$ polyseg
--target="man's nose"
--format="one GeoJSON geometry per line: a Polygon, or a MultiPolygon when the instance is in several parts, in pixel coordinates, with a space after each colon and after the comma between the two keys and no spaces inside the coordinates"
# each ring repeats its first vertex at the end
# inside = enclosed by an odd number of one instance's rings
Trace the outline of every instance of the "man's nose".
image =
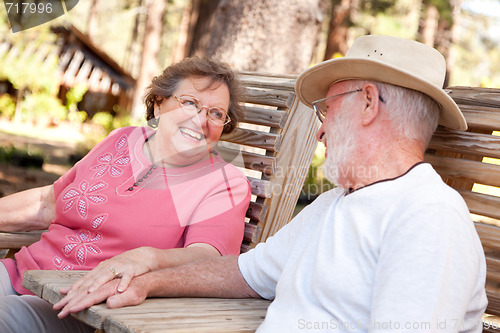
{"type": "Polygon", "coordinates": [[[326,137],[324,137],[326,133],[325,132],[323,128],[323,123],[318,130],[316,134],[316,138],[319,142],[323,142],[325,138],[326,137]]]}

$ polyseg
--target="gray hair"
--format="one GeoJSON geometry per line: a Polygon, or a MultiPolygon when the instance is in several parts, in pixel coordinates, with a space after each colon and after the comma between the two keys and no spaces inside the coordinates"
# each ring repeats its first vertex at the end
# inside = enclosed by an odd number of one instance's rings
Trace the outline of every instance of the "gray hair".
{"type": "MultiPolygon", "coordinates": [[[[346,86],[348,90],[360,89],[365,83],[371,83],[376,85],[382,98],[385,102],[387,109],[391,111],[386,113],[391,121],[396,131],[403,136],[412,140],[417,140],[423,143],[424,147],[427,148],[431,138],[437,127],[439,119],[440,107],[438,103],[428,96],[420,92],[410,89],[385,83],[361,80],[349,80],[346,86]]],[[[349,103],[356,96],[353,95],[344,97],[344,103],[349,103]]]]}

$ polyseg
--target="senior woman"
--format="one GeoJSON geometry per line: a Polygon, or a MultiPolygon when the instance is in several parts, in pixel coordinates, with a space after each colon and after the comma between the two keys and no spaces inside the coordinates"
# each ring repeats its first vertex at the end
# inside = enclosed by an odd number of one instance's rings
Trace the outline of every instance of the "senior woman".
{"type": "Polygon", "coordinates": [[[165,69],[162,75],[154,78],[145,96],[147,112],[146,118],[152,128],[128,127],[117,129],[90,151],[84,158],[52,185],[22,192],[0,199],[0,230],[15,231],[49,228],[39,241],[20,250],[13,259],[4,259],[0,265],[0,332],[91,332],[91,328],[70,317],[59,319],[51,306],[22,287],[22,274],[29,269],[92,270],[69,290],[68,299],[76,298],[113,279],[122,278],[117,291],[125,290],[133,276],[211,256],[238,254],[243,235],[245,213],[250,200],[250,188],[246,177],[235,167],[224,162],[214,148],[221,135],[234,130],[241,112],[238,103],[239,85],[233,72],[224,64],[211,60],[196,58],[188,58],[165,69]]]}

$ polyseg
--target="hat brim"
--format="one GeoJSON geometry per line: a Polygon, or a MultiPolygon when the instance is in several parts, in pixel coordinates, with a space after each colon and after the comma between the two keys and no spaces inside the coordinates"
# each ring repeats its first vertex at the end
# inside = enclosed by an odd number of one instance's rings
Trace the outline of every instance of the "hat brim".
{"type": "Polygon", "coordinates": [[[336,82],[353,79],[369,80],[387,83],[408,88],[424,93],[436,101],[439,105],[441,109],[439,124],[452,129],[467,130],[467,123],[461,111],[453,100],[442,88],[423,80],[416,76],[399,68],[394,67],[376,60],[372,60],[352,58],[340,58],[326,61],[312,67],[302,73],[297,79],[295,86],[295,91],[301,102],[312,108],[313,102],[326,96],[330,86],[336,82]]]}

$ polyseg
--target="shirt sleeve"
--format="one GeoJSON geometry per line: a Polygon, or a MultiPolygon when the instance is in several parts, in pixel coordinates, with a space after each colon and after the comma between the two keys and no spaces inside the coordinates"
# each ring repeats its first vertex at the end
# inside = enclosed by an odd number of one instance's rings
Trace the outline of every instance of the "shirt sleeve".
{"type": "Polygon", "coordinates": [[[373,332],[387,331],[388,325],[399,330],[454,332],[479,330],[483,326],[478,322],[471,322],[469,318],[481,318],[481,314],[466,316],[467,307],[475,306],[479,313],[484,311],[485,304],[484,289],[484,281],[478,281],[477,275],[485,269],[481,246],[468,212],[463,212],[455,208],[446,209],[444,203],[436,203],[404,210],[397,222],[388,227],[381,244],[380,253],[374,278],[370,323],[373,332]]]}
{"type": "Polygon", "coordinates": [[[301,246],[295,246],[299,243],[306,242],[308,238],[303,236],[311,231],[308,225],[308,221],[316,221],[323,210],[315,208],[318,203],[316,201],[306,207],[287,224],[280,229],[276,234],[269,238],[264,242],[259,244],[253,249],[239,256],[238,265],[242,276],[250,287],[263,298],[271,300],[275,298],[277,285],[284,270],[290,258],[296,257],[301,255],[301,246]]]}
{"type": "Polygon", "coordinates": [[[250,201],[250,187],[247,179],[242,174],[240,177],[232,178],[215,188],[210,195],[200,203],[193,215],[192,222],[186,227],[185,236],[185,247],[195,243],[205,243],[213,246],[223,255],[236,255],[240,253],[241,244],[243,239],[246,212],[250,201]],[[214,216],[214,211],[221,212],[214,216]]]}

